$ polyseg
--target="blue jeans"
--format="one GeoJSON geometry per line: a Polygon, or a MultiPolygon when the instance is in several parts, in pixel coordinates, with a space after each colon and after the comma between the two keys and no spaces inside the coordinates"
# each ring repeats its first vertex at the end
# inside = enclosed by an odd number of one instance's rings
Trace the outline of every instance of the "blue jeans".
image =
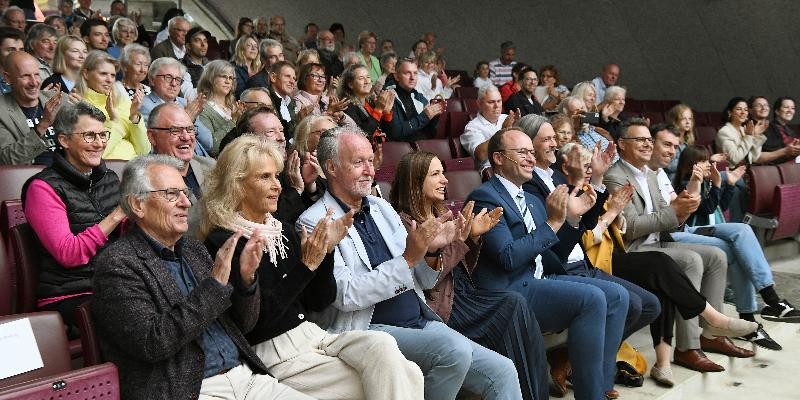
{"type": "Polygon", "coordinates": [[[379,324],[371,324],[369,329],[387,332],[395,338],[399,348],[405,357],[419,366],[424,375],[425,399],[454,399],[463,385],[464,389],[479,395],[484,399],[523,399],[517,374],[514,364],[509,359],[470,340],[440,321],[428,321],[423,329],[404,328],[379,324]]]}
{"type": "Polygon", "coordinates": [[[628,291],[614,283],[580,276],[554,275],[546,279],[534,280],[527,284],[523,283],[520,293],[528,299],[530,309],[536,317],[542,331],[558,331],[568,329],[568,349],[573,371],[572,380],[576,399],[604,399],[606,391],[613,389],[616,370],[616,355],[622,338],[629,300],[628,291]]]}
{"type": "Polygon", "coordinates": [[[758,310],[755,296],[755,292],[770,286],[774,285],[773,275],[759,243],[752,230],[748,225],[737,223],[722,223],[714,225],[715,231],[713,237],[699,235],[691,233],[700,227],[687,227],[686,232],[677,232],[672,234],[673,238],[679,242],[702,244],[717,247],[725,252],[728,260],[728,279],[735,293],[737,313],[753,313],[758,310]]]}

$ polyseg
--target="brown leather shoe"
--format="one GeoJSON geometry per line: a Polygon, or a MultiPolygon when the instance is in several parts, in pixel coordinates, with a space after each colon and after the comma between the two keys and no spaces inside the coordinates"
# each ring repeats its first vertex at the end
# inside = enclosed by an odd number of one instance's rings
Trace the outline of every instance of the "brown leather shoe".
{"type": "Polygon", "coordinates": [[[610,391],[606,391],[605,395],[606,399],[611,399],[611,400],[620,398],[619,397],[619,392],[615,390],[608,390],[610,391]]]}
{"type": "Polygon", "coordinates": [[[700,340],[702,350],[714,353],[724,354],[731,357],[744,358],[749,358],[755,355],[753,351],[736,346],[729,338],[720,336],[713,339],[709,339],[701,335],[700,340]]]}
{"type": "Polygon", "coordinates": [[[549,351],[547,354],[548,363],[550,364],[550,374],[554,385],[551,389],[551,395],[555,397],[564,397],[567,393],[567,386],[566,382],[568,377],[572,372],[568,352],[566,346],[549,351]]]}
{"type": "Polygon", "coordinates": [[[696,349],[690,349],[686,351],[680,351],[676,349],[674,352],[674,363],[689,369],[701,372],[721,372],[726,369],[707,358],[703,351],[696,349]]]}

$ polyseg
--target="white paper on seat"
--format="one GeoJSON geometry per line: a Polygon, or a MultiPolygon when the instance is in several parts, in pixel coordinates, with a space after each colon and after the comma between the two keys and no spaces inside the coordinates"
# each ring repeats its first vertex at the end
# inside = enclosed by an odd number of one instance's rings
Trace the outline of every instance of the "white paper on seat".
{"type": "Polygon", "coordinates": [[[6,378],[43,367],[43,363],[39,349],[35,339],[31,325],[28,318],[24,318],[1,324],[0,325],[0,354],[4,354],[0,363],[0,379],[6,378]]]}

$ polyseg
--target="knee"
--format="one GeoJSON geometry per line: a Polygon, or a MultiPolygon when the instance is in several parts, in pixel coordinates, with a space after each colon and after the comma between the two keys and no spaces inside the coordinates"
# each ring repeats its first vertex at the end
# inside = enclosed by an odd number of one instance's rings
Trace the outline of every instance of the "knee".
{"type": "MultiPolygon", "coordinates": [[[[709,255],[710,261],[708,267],[723,272],[727,271],[728,262],[736,260],[728,260],[726,252],[716,247],[709,247],[709,255]]],[[[702,260],[701,263],[702,266],[702,260]]]]}
{"type": "MultiPolygon", "coordinates": [[[[699,282],[703,274],[704,266],[703,260],[697,253],[691,252],[686,252],[679,262],[681,263],[682,269],[688,278],[693,282],[699,282]]],[[[716,251],[722,252],[719,250],[720,249],[712,248],[716,251]]],[[[722,255],[724,258],[724,253],[722,255]]]]}
{"type": "Polygon", "coordinates": [[[607,300],[606,295],[600,288],[589,285],[584,285],[578,294],[581,300],[582,310],[591,310],[600,311],[605,314],[607,307],[607,300]]]}
{"type": "Polygon", "coordinates": [[[458,336],[451,336],[442,341],[437,351],[440,366],[451,366],[464,369],[465,372],[472,363],[472,347],[466,338],[458,336]]]}

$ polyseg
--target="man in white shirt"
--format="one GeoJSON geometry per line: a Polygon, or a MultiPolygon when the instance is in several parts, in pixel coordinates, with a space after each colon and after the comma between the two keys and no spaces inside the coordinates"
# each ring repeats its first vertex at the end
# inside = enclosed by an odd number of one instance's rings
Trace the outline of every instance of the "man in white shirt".
{"type": "MultiPolygon", "coordinates": [[[[692,283],[715,309],[721,309],[727,273],[727,258],[723,251],[709,246],[675,242],[668,233],[679,227],[700,206],[700,196],[682,192],[669,204],[662,196],[655,173],[647,165],[653,155],[653,139],[645,120],[638,118],[633,118],[623,124],[619,141],[620,160],[605,173],[604,183],[612,193],[627,184],[633,185],[635,192],[633,198],[624,208],[623,215],[627,222],[627,229],[623,237],[628,251],[661,251],[673,258],[692,283]]],[[[707,331],[701,330],[697,318],[686,320],[677,316],[676,321],[676,346],[674,354],[674,363],[700,372],[719,372],[725,369],[706,357],[702,350],[718,352],[737,357],[752,357],[752,352],[738,347],[720,337],[716,338],[707,331]]]]}
{"type": "Polygon", "coordinates": [[[499,129],[510,127],[517,120],[518,116],[514,111],[510,111],[510,115],[502,114],[502,99],[499,90],[494,86],[490,85],[481,88],[478,93],[479,114],[466,125],[464,133],[460,137],[461,145],[475,158],[479,165],[478,170],[482,172],[489,167],[488,155],[487,151],[488,147],[488,141],[499,129]]]}
{"type": "Polygon", "coordinates": [[[593,79],[592,82],[596,91],[596,104],[600,104],[604,100],[605,88],[616,85],[619,77],[620,71],[619,65],[612,63],[604,65],[601,75],[593,79]]]}

